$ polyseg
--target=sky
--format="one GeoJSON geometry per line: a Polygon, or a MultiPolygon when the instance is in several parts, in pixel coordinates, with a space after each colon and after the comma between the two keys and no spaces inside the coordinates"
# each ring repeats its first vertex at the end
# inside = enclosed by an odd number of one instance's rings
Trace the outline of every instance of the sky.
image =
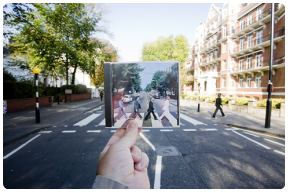
{"type": "Polygon", "coordinates": [[[107,36],[105,34],[104,38],[108,39],[117,48],[119,56],[119,61],[125,62],[128,61],[140,61],[142,58],[142,48],[144,43],[155,41],[159,36],[183,35],[187,38],[190,45],[192,47],[195,29],[201,22],[206,20],[210,4],[191,3],[191,4],[146,4],[118,4],[106,4],[102,5],[102,10],[104,10],[105,28],[113,35],[107,36]]]}

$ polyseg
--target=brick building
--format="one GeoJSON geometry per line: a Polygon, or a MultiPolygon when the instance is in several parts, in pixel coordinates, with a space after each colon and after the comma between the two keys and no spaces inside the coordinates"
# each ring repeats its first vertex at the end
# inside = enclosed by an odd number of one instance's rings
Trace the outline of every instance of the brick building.
{"type": "MultiPolygon", "coordinates": [[[[221,93],[226,96],[245,96],[251,98],[259,99],[267,97],[267,88],[269,72],[270,52],[271,14],[271,4],[267,3],[256,3],[246,4],[227,4],[220,8],[213,5],[210,8],[207,20],[199,27],[203,32],[194,43],[192,61],[192,66],[194,74],[193,92],[199,92],[203,95],[209,96],[221,93]]],[[[272,94],[273,98],[285,98],[285,7],[281,4],[275,4],[274,50],[273,69],[273,83],[274,89],[272,94]]]]}

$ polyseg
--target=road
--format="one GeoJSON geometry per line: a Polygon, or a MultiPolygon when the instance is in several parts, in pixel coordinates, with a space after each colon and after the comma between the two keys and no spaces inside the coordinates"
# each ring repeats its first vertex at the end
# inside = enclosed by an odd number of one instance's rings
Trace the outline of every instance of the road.
{"type": "MultiPolygon", "coordinates": [[[[230,128],[220,124],[216,120],[221,119],[219,116],[215,121],[208,117],[191,117],[183,111],[181,112],[181,128],[145,128],[136,144],[149,155],[150,161],[148,169],[151,187],[164,189],[173,188],[272,188],[283,188],[285,181],[285,143],[284,139],[234,128],[230,128]]],[[[60,123],[40,132],[27,137],[4,147],[3,166],[3,184],[7,188],[90,188],[94,180],[98,161],[99,154],[115,129],[104,127],[104,115],[103,108],[97,108],[83,113],[78,116],[60,123]]]]}

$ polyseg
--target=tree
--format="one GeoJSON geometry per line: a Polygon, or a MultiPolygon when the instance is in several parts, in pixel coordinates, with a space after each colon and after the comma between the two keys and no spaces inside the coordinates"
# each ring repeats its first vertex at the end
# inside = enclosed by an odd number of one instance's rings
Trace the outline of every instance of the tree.
{"type": "Polygon", "coordinates": [[[22,55],[27,59],[29,67],[39,66],[42,70],[44,76],[65,76],[67,85],[69,82],[69,69],[72,69],[71,76],[72,74],[71,84],[74,84],[76,69],[79,68],[84,71],[90,73],[92,68],[88,65],[94,66],[95,52],[97,44],[91,40],[91,35],[97,31],[101,31],[103,30],[96,25],[102,20],[102,14],[97,14],[93,15],[88,12],[87,7],[91,5],[76,3],[69,3],[65,4],[12,4],[11,6],[16,8],[11,12],[7,11],[5,12],[6,24],[12,26],[17,26],[18,33],[12,34],[10,41],[10,50],[16,55],[22,55]]]}
{"type": "Polygon", "coordinates": [[[178,61],[180,64],[180,73],[179,73],[181,85],[185,84],[185,63],[189,53],[189,46],[187,41],[185,37],[181,35],[174,37],[173,36],[165,37],[161,37],[156,40],[156,41],[149,43],[145,43],[143,47],[142,55],[142,59],[145,61],[166,61],[171,60],[178,61]]]}

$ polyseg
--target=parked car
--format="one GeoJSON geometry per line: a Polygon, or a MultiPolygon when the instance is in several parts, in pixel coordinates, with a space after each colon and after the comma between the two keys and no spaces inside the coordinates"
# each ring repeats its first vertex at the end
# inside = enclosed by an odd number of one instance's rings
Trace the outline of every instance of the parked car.
{"type": "Polygon", "coordinates": [[[128,103],[132,102],[133,99],[132,98],[130,95],[124,95],[123,100],[124,103],[128,103]]]}

